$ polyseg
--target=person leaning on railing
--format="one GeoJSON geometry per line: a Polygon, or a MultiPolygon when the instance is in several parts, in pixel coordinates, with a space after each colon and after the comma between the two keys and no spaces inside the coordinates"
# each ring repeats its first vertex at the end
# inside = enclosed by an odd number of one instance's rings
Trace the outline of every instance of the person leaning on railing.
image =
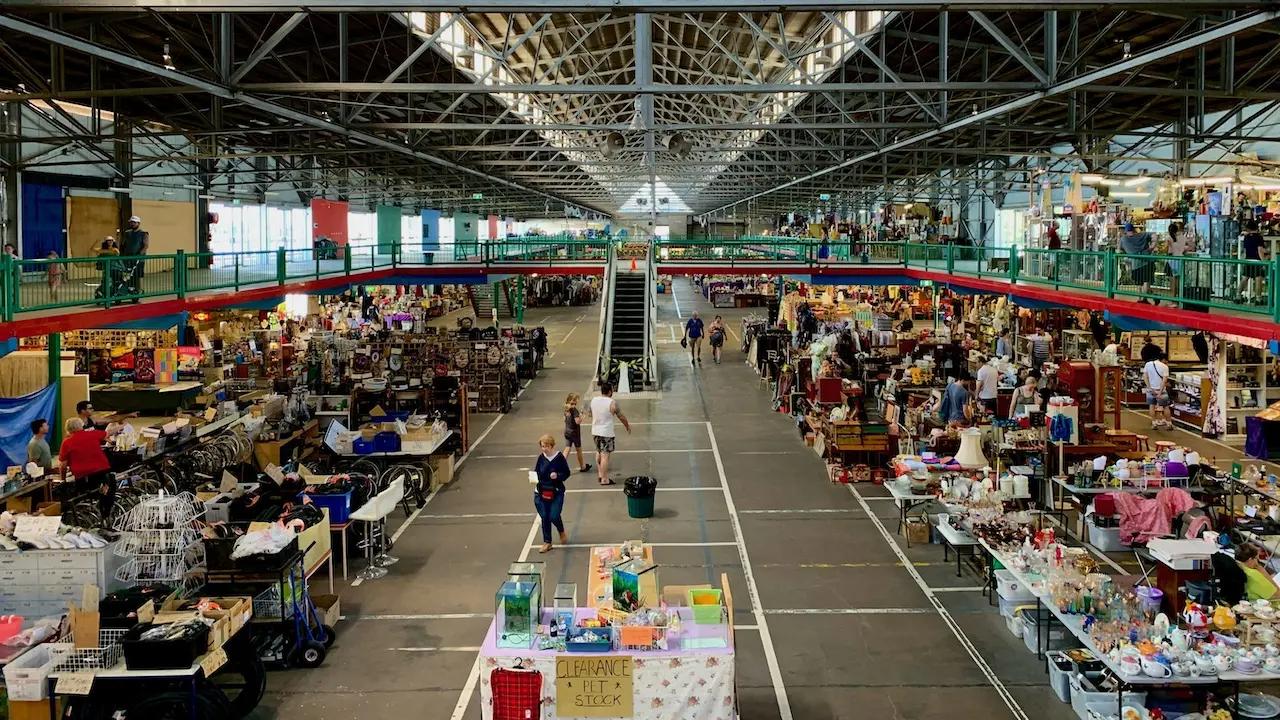
{"type": "Polygon", "coordinates": [[[1241,245],[1244,252],[1244,259],[1252,261],[1244,266],[1243,274],[1249,287],[1249,296],[1242,299],[1247,303],[1258,304],[1265,304],[1267,300],[1266,279],[1269,273],[1270,250],[1259,231],[1256,221],[1250,221],[1246,226],[1246,231],[1241,240],[1241,245]]]}

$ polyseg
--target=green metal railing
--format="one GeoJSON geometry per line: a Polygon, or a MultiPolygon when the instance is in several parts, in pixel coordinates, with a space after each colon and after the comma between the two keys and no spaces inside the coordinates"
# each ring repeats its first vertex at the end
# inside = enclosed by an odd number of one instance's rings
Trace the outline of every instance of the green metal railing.
{"type": "MultiPolygon", "coordinates": [[[[1043,285],[1207,310],[1221,310],[1268,317],[1280,324],[1280,264],[1269,262],[1221,258],[1152,256],[1107,252],[980,247],[896,242],[823,242],[815,239],[746,235],[738,238],[663,238],[653,243],[657,263],[704,262],[727,265],[774,263],[790,269],[879,264],[1022,284],[1043,285]]],[[[566,234],[436,246],[413,244],[378,247],[370,245],[324,250],[307,248],[225,253],[183,253],[129,257],[74,258],[51,260],[16,260],[0,255],[0,320],[9,321],[21,313],[79,308],[107,307],[159,297],[186,297],[189,293],[232,290],[349,275],[385,269],[459,263],[476,266],[478,273],[493,265],[555,266],[607,262],[612,239],[583,240],[566,234]]]]}

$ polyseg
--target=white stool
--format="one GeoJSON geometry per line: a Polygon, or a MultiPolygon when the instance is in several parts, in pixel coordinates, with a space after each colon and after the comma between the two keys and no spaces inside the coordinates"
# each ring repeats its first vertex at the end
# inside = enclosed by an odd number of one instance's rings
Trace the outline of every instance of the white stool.
{"type": "Polygon", "coordinates": [[[404,494],[403,479],[397,479],[385,490],[372,498],[361,507],[350,515],[350,520],[370,523],[371,527],[367,536],[366,553],[369,565],[356,576],[367,581],[387,576],[386,565],[392,564],[397,560],[385,554],[385,519],[394,509],[404,494]],[[378,526],[376,531],[381,552],[378,558],[374,558],[374,522],[378,526]]]}

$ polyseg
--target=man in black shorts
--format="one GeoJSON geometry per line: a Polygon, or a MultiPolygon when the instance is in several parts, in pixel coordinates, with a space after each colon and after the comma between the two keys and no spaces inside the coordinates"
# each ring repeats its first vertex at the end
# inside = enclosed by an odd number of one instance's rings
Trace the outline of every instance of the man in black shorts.
{"type": "Polygon", "coordinates": [[[1149,257],[1151,250],[1151,236],[1147,233],[1136,233],[1133,223],[1127,223],[1124,227],[1124,233],[1120,239],[1120,249],[1123,253],[1138,256],[1129,260],[1130,266],[1130,273],[1132,282],[1141,286],[1141,303],[1151,303],[1147,298],[1151,292],[1151,283],[1154,278],[1154,261],[1149,257]]]}

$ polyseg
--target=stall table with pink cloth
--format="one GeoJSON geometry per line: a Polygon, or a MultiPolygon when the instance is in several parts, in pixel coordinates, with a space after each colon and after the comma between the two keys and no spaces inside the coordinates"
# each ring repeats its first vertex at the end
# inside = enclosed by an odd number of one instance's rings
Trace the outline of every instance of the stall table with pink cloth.
{"type": "MultiPolygon", "coordinates": [[[[670,608],[679,614],[683,625],[677,638],[668,638],[668,650],[616,650],[600,653],[588,653],[498,648],[496,620],[492,623],[480,652],[480,685],[482,713],[485,720],[504,720],[503,708],[511,708],[505,700],[527,703],[531,695],[540,699],[540,707],[528,716],[545,720],[574,720],[578,718],[624,717],[639,720],[733,720],[735,716],[734,667],[735,656],[730,625],[696,625],[690,608],[670,608]],[[572,699],[559,697],[559,688],[598,669],[610,674],[589,676],[581,681],[595,684],[587,693],[577,692],[572,699]],[[604,706],[619,704],[630,709],[630,714],[613,713],[604,706]],[[628,676],[631,689],[629,698],[616,695],[626,690],[623,675],[628,676]],[[495,714],[495,692],[499,697],[499,711],[495,714]],[[595,691],[601,696],[592,701],[595,691]],[[508,692],[514,697],[502,698],[508,692]],[[535,692],[540,683],[540,696],[535,692]]],[[[579,608],[578,615],[597,613],[594,608],[579,608]]],[[[552,611],[544,612],[544,622],[551,622],[552,611]]]]}

